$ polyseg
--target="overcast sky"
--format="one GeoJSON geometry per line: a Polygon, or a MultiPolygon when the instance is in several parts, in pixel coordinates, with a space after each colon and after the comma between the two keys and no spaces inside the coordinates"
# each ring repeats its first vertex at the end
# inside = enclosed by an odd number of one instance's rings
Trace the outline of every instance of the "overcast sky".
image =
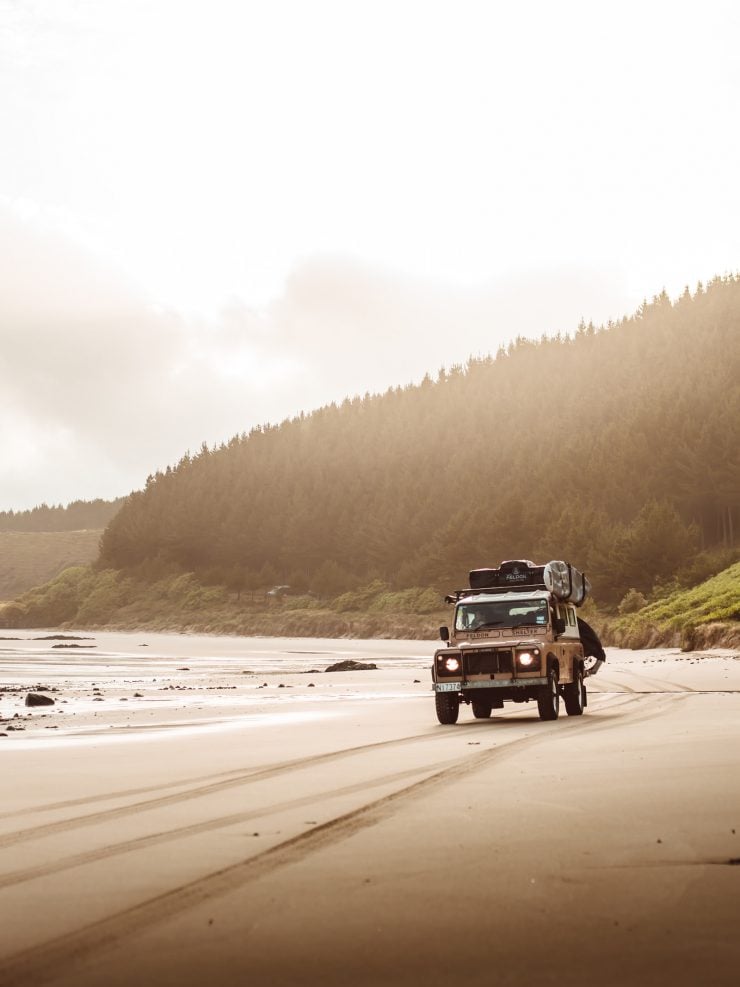
{"type": "Polygon", "coordinates": [[[127,493],[188,450],[355,393],[406,383],[488,351],[515,336],[574,330],[581,316],[599,323],[628,313],[664,287],[675,297],[688,284],[740,269],[740,14],[733,0],[616,3],[426,0],[0,0],[0,510],[127,493]]]}

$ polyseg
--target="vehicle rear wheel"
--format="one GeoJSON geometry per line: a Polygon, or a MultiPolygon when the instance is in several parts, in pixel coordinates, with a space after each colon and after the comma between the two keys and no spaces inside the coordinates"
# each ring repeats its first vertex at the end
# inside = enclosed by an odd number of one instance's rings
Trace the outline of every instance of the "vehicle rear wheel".
{"type": "Polygon", "coordinates": [[[559,714],[559,700],[558,679],[557,670],[553,667],[549,667],[547,675],[547,684],[541,687],[537,699],[538,710],[540,719],[545,721],[556,720],[559,714]]]}
{"type": "Polygon", "coordinates": [[[585,701],[583,678],[583,673],[580,667],[574,673],[574,681],[568,684],[563,687],[563,695],[566,711],[569,716],[579,716],[583,714],[585,701]]]}
{"type": "Polygon", "coordinates": [[[458,693],[446,692],[435,692],[435,704],[437,717],[440,723],[444,725],[452,725],[458,721],[460,700],[458,693]]]}
{"type": "Polygon", "coordinates": [[[482,700],[472,700],[472,708],[473,714],[476,719],[487,719],[491,717],[492,707],[489,702],[482,700]]]}

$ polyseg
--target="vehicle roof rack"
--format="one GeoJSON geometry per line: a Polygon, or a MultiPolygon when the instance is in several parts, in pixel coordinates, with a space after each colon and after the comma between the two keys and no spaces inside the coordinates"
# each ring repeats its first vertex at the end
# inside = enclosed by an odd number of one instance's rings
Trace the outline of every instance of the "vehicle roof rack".
{"type": "Polygon", "coordinates": [[[535,591],[547,591],[547,586],[543,582],[538,584],[496,586],[469,588],[454,590],[452,594],[445,595],[445,602],[450,604],[458,602],[460,598],[465,597],[487,594],[500,594],[503,592],[512,592],[523,593],[535,591]]]}
{"type": "Polygon", "coordinates": [[[571,602],[578,606],[582,605],[591,588],[590,583],[584,574],[567,562],[555,560],[544,564],[536,564],[528,560],[509,560],[503,562],[497,567],[482,568],[471,570],[469,575],[470,589],[457,590],[445,597],[446,602],[455,603],[463,596],[476,595],[481,593],[524,592],[543,590],[550,592],[558,599],[564,602],[571,602]]]}

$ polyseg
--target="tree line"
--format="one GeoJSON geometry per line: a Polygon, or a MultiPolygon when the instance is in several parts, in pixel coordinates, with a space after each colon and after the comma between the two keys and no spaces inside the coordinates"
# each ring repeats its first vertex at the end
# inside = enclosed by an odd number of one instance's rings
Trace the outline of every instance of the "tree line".
{"type": "Polygon", "coordinates": [[[379,578],[394,588],[433,586],[441,591],[466,584],[467,570],[512,558],[567,558],[590,575],[596,600],[616,604],[630,588],[646,593],[671,579],[697,580],[736,559],[740,520],[740,278],[728,275],[672,302],[664,291],[632,316],[600,328],[582,323],[573,334],[530,340],[519,338],[495,354],[440,370],[436,378],[374,395],[357,396],[274,425],[255,428],[213,448],[206,447],[148,478],[145,489],[129,496],[107,526],[101,542],[100,566],[137,570],[145,577],[176,570],[194,572],[201,580],[246,589],[281,582],[333,595],[379,578]]]}
{"type": "Polygon", "coordinates": [[[104,528],[122,505],[125,498],[121,497],[111,501],[97,499],[90,501],[76,500],[65,506],[60,505],[50,506],[44,503],[28,510],[0,512],[0,531],[29,532],[45,532],[99,530],[104,528]]]}

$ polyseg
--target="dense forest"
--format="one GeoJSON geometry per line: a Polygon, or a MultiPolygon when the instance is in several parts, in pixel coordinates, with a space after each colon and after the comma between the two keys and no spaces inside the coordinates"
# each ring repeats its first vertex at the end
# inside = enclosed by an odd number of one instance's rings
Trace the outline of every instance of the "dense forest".
{"type": "Polygon", "coordinates": [[[104,528],[122,505],[124,498],[119,498],[112,501],[97,499],[90,501],[77,500],[66,506],[50,506],[43,504],[28,510],[0,512],[0,532],[51,532],[96,530],[104,528]]]}
{"type": "Polygon", "coordinates": [[[688,585],[733,562],[740,532],[740,279],[730,275],[672,301],[663,292],[634,315],[602,328],[581,324],[573,335],[517,340],[499,353],[440,371],[435,380],[351,399],[276,425],[262,426],[211,449],[207,447],[149,478],[145,489],[128,497],[103,534],[99,567],[129,570],[153,579],[167,571],[193,572],[201,581],[246,589],[282,582],[330,596],[379,578],[394,588],[464,585],[468,569],[510,558],[567,558],[590,574],[597,601],[616,605],[630,589],[645,594],[679,576],[688,585]]]}

